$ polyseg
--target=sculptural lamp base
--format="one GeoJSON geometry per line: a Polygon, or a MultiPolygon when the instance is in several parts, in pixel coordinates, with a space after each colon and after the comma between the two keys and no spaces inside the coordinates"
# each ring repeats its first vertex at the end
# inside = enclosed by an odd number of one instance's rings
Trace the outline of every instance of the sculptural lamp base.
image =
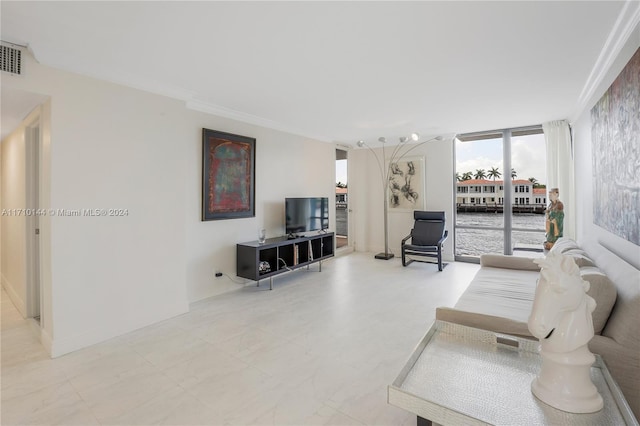
{"type": "Polygon", "coordinates": [[[375,255],[376,260],[377,259],[388,260],[394,257],[394,254],[392,253],[387,253],[383,252],[375,255]]]}

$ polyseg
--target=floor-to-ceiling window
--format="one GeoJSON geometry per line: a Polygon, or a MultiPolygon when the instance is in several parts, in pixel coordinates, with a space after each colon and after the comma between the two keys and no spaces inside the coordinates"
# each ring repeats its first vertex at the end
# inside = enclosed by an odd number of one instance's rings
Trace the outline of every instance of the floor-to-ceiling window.
{"type": "Polygon", "coordinates": [[[541,126],[458,135],[456,142],[456,192],[455,253],[456,259],[475,261],[484,253],[497,253],[512,254],[514,250],[541,250],[545,237],[545,207],[547,202],[546,175],[546,153],[544,137],[541,126]]]}

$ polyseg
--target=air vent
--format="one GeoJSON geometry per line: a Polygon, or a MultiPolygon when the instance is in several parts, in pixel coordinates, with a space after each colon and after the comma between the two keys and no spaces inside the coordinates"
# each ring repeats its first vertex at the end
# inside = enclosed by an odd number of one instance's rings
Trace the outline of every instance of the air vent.
{"type": "Polygon", "coordinates": [[[22,50],[2,44],[0,47],[0,60],[1,70],[7,72],[14,74],[21,75],[21,56],[22,50]]]}

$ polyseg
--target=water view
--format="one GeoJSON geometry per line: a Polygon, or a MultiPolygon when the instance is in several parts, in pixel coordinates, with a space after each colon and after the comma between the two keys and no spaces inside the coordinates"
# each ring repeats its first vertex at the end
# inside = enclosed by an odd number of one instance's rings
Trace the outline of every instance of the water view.
{"type": "MultiPolygon", "coordinates": [[[[499,231],[475,229],[456,229],[456,247],[455,254],[465,256],[478,256],[484,253],[503,253],[503,231],[499,231]]],[[[535,230],[535,232],[512,231],[512,242],[514,247],[524,247],[534,245],[540,248],[545,240],[544,228],[545,224],[545,216],[541,214],[512,214],[512,227],[535,230]]],[[[457,213],[457,224],[462,225],[467,225],[493,227],[501,227],[503,223],[503,214],[487,213],[457,213]]],[[[336,235],[347,235],[347,213],[346,208],[336,208],[336,235]]]]}
{"type": "MultiPolygon", "coordinates": [[[[475,256],[485,253],[503,253],[503,230],[498,231],[475,229],[456,229],[456,255],[475,256]]],[[[535,245],[541,248],[545,238],[545,214],[512,214],[512,227],[533,230],[537,232],[512,231],[512,242],[514,247],[521,247],[535,245]]],[[[489,227],[503,227],[503,214],[489,213],[457,213],[457,224],[462,225],[484,226],[489,227]]]]}

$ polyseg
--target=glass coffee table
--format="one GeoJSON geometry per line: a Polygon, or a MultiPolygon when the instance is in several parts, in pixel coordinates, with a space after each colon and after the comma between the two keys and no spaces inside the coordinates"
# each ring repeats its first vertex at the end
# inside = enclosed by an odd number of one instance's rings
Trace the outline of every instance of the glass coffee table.
{"type": "Polygon", "coordinates": [[[600,356],[596,355],[596,360],[591,370],[592,379],[604,401],[604,408],[596,413],[586,414],[573,414],[556,409],[537,399],[531,392],[531,383],[538,374],[542,363],[538,350],[539,342],[473,328],[437,320],[418,345],[407,363],[388,390],[388,403],[415,414],[418,419],[418,425],[427,425],[432,422],[444,425],[537,425],[639,425],[617,385],[609,373],[600,356]]]}

